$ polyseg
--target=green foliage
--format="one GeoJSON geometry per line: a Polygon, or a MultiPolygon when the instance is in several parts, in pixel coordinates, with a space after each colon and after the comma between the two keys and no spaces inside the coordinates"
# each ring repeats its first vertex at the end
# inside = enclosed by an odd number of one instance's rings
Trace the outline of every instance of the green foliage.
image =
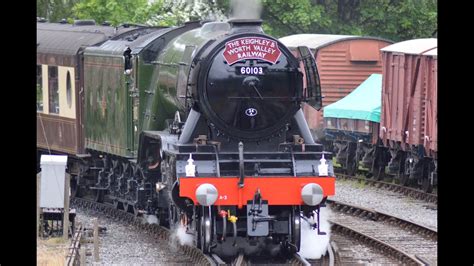
{"type": "Polygon", "coordinates": [[[73,9],[75,16],[80,19],[85,19],[90,18],[95,19],[98,24],[108,20],[112,25],[116,25],[127,22],[152,25],[157,26],[169,26],[178,25],[190,20],[209,19],[222,19],[221,11],[215,4],[211,4],[206,1],[168,0],[156,0],[150,3],[148,0],[81,0],[81,2],[75,5],[73,9]],[[218,14],[212,18],[211,14],[218,14]]]}
{"type": "MultiPolygon", "coordinates": [[[[263,27],[266,33],[278,37],[301,33],[338,34],[375,36],[397,41],[409,39],[431,37],[437,28],[437,0],[290,0],[261,0],[263,11],[261,16],[264,21],[263,27]]],[[[165,26],[177,25],[190,20],[207,19],[213,19],[224,20],[232,15],[232,0],[157,0],[153,1],[143,0],[37,0],[37,16],[46,17],[51,21],[58,21],[63,18],[71,19],[95,19],[98,24],[107,20],[116,25],[126,22],[165,26]]],[[[240,1],[248,6],[256,1],[240,1]]]]}
{"type": "Polygon", "coordinates": [[[81,0],[37,0],[37,16],[47,18],[51,22],[57,22],[64,18],[69,18],[73,16],[72,7],[81,0]]]}
{"type": "MultiPolygon", "coordinates": [[[[437,28],[437,0],[290,0],[260,0],[263,6],[262,17],[264,22],[263,27],[265,32],[277,37],[281,37],[292,34],[305,33],[359,35],[365,35],[384,38],[396,41],[418,38],[430,37],[437,28]]],[[[223,13],[229,16],[230,0],[217,0],[215,5],[223,10],[223,13]]]]}
{"type": "Polygon", "coordinates": [[[153,25],[165,26],[178,25],[188,21],[203,20],[223,20],[227,17],[222,13],[228,8],[228,1],[222,1],[218,0],[214,2],[203,0],[190,1],[186,0],[164,0],[161,12],[156,13],[149,18],[148,24],[153,25]]]}
{"type": "Polygon", "coordinates": [[[149,8],[147,0],[84,0],[74,6],[73,11],[75,15],[78,19],[94,19],[97,23],[101,23],[105,21],[108,21],[115,26],[125,22],[142,23],[146,22],[151,12],[155,11],[161,7],[159,2],[155,3],[149,8]]]}
{"type": "Polygon", "coordinates": [[[361,3],[359,21],[366,34],[376,35],[397,41],[416,38],[421,38],[432,37],[433,32],[437,29],[437,4],[436,0],[414,0],[392,1],[387,0],[379,1],[365,1],[361,3]]]}
{"type": "Polygon", "coordinates": [[[296,0],[292,1],[276,0],[263,0],[263,18],[265,22],[264,30],[273,35],[280,37],[287,35],[301,33],[338,34],[375,36],[398,41],[409,39],[430,37],[437,28],[437,0],[431,0],[331,0],[296,0]]]}
{"type": "Polygon", "coordinates": [[[265,23],[265,27],[264,30],[268,33],[275,36],[281,36],[288,35],[288,33],[305,33],[312,32],[315,24],[320,25],[320,27],[328,26],[331,22],[329,18],[323,15],[324,10],[322,6],[312,5],[310,0],[296,0],[292,1],[278,0],[263,0],[262,2],[264,7],[262,17],[265,23]]]}

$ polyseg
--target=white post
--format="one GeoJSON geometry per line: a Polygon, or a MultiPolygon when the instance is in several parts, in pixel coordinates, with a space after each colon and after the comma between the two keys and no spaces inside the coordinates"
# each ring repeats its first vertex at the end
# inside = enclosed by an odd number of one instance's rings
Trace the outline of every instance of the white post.
{"type": "Polygon", "coordinates": [[[64,207],[63,226],[63,236],[64,240],[68,241],[69,218],[69,195],[70,179],[70,175],[69,173],[65,173],[64,193],[64,207]]]}
{"type": "Polygon", "coordinates": [[[41,212],[40,206],[40,202],[41,180],[41,172],[37,174],[37,217],[36,222],[37,220],[36,227],[36,236],[39,237],[40,229],[40,223],[41,225],[40,218],[40,210],[41,212]]]}

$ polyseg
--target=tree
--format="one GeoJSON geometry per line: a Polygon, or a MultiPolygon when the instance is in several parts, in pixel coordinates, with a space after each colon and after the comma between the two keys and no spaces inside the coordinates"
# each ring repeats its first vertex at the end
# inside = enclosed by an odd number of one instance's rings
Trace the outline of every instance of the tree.
{"type": "Polygon", "coordinates": [[[411,0],[395,1],[391,0],[377,1],[363,1],[360,8],[360,16],[358,20],[360,28],[364,29],[364,33],[383,37],[397,41],[418,38],[432,37],[433,33],[437,30],[437,4],[436,0],[411,0]],[[375,2],[378,4],[375,6],[375,2]]]}
{"type": "Polygon", "coordinates": [[[365,35],[381,37],[397,41],[410,39],[431,37],[437,28],[437,0],[431,0],[314,0],[295,0],[291,1],[277,0],[263,0],[263,14],[265,30],[270,33],[279,37],[291,34],[302,33],[365,35]]]}
{"type": "Polygon", "coordinates": [[[81,0],[37,0],[37,17],[43,17],[47,19],[52,22],[57,22],[64,18],[70,18],[73,16],[72,7],[81,0]]]}
{"type": "Polygon", "coordinates": [[[205,20],[210,19],[225,20],[236,14],[236,9],[244,8],[248,10],[259,7],[260,3],[263,9],[261,17],[264,21],[263,26],[265,32],[276,37],[280,37],[292,34],[303,33],[337,34],[354,35],[365,35],[384,38],[396,41],[418,38],[431,37],[437,28],[437,0],[290,0],[239,0],[113,0],[37,0],[37,16],[47,17],[52,21],[57,21],[63,18],[95,19],[98,24],[107,20],[116,25],[127,22],[164,26],[178,25],[191,20],[205,20]]]}
{"type": "Polygon", "coordinates": [[[80,19],[94,19],[98,24],[108,20],[112,25],[117,25],[126,22],[145,24],[156,26],[169,26],[178,25],[190,20],[207,19],[224,19],[220,9],[215,5],[204,0],[189,1],[187,0],[156,0],[151,2],[147,0],[84,0],[76,4],[73,9],[75,16],[80,19]]]}
{"type": "Polygon", "coordinates": [[[217,2],[213,2],[205,0],[196,0],[192,1],[186,0],[162,0],[162,8],[161,12],[155,12],[149,19],[147,23],[151,25],[167,26],[174,25],[178,25],[188,21],[201,20],[223,20],[227,18],[224,14],[225,6],[220,6],[217,2]]]}
{"type": "Polygon", "coordinates": [[[98,23],[102,23],[106,21],[110,22],[114,26],[127,22],[138,23],[145,23],[148,19],[151,13],[156,12],[161,9],[161,2],[155,2],[149,5],[147,0],[83,0],[75,5],[73,9],[74,15],[79,19],[93,19],[98,23]]]}
{"type": "Polygon", "coordinates": [[[330,27],[331,20],[328,16],[324,14],[324,6],[320,5],[315,5],[309,0],[296,0],[292,1],[278,0],[263,0],[263,7],[262,18],[264,21],[264,28],[267,33],[279,37],[291,34],[302,33],[314,33],[316,29],[320,33],[327,33],[327,30],[320,30],[330,27]]]}

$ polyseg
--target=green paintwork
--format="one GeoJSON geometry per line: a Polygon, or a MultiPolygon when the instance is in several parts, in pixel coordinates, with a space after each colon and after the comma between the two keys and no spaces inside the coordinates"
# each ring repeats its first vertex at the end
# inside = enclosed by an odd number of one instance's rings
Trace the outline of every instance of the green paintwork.
{"type": "Polygon", "coordinates": [[[132,75],[128,76],[124,74],[123,43],[102,45],[110,50],[90,47],[84,52],[85,64],[84,76],[85,80],[85,128],[86,148],[126,157],[136,157],[138,149],[138,136],[143,131],[165,130],[167,126],[166,119],[174,119],[174,114],[178,110],[184,115],[185,111],[185,100],[177,95],[184,95],[187,84],[187,79],[194,50],[198,49],[210,39],[224,32],[204,32],[195,27],[176,29],[184,33],[171,40],[171,36],[164,39],[169,42],[163,47],[155,60],[145,62],[142,55],[150,47],[157,42],[162,41],[160,36],[154,35],[152,41],[140,49],[132,50],[133,60],[133,68],[132,75]],[[102,108],[102,100],[105,96],[106,107],[102,108]]]}
{"type": "Polygon", "coordinates": [[[122,156],[129,157],[133,157],[131,148],[133,143],[130,126],[131,106],[126,86],[126,75],[123,74],[124,69],[122,56],[110,56],[104,57],[92,55],[85,55],[84,81],[85,89],[85,125],[86,148],[92,149],[122,156]]]}
{"type": "Polygon", "coordinates": [[[176,110],[184,111],[184,101],[177,96],[178,73],[182,78],[179,82],[186,81],[189,70],[189,63],[191,60],[191,55],[187,58],[183,58],[184,51],[187,44],[196,43],[188,36],[194,32],[199,31],[198,29],[183,34],[171,41],[163,50],[157,59],[157,63],[151,76],[155,82],[152,84],[155,94],[147,99],[146,107],[146,111],[151,113],[150,117],[145,117],[142,130],[160,130],[166,128],[165,119],[172,119],[176,110]],[[180,65],[179,62],[186,62],[188,65],[180,65]],[[157,121],[152,120],[157,116],[157,121]]]}

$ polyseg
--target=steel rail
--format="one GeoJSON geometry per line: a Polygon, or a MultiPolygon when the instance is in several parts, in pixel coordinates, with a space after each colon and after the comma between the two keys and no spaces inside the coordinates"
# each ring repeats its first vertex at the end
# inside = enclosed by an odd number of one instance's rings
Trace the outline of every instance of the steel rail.
{"type": "Polygon", "coordinates": [[[301,265],[308,266],[312,265],[308,262],[308,260],[302,257],[297,253],[296,252],[293,256],[293,258],[290,262],[291,265],[301,265]]]}
{"type": "Polygon", "coordinates": [[[335,264],[335,259],[336,253],[332,246],[332,243],[329,243],[327,251],[325,255],[319,259],[307,259],[302,257],[297,253],[294,254],[292,259],[289,262],[290,265],[302,265],[306,266],[313,265],[322,265],[327,266],[325,265],[334,266],[335,264]]]}
{"type": "Polygon", "coordinates": [[[396,184],[388,182],[371,179],[354,176],[336,172],[336,178],[349,179],[353,179],[361,181],[365,181],[365,183],[373,186],[406,195],[416,199],[423,200],[427,202],[433,203],[437,204],[438,200],[437,194],[430,193],[426,193],[422,191],[417,189],[396,184]]]}
{"type": "Polygon", "coordinates": [[[79,225],[74,234],[73,238],[71,239],[71,243],[69,249],[68,254],[66,258],[66,265],[69,266],[78,265],[80,264],[80,260],[79,251],[81,245],[80,243],[82,236],[83,229],[82,225],[79,225]]]}
{"type": "Polygon", "coordinates": [[[332,224],[331,228],[333,231],[341,233],[357,239],[358,240],[367,245],[372,246],[381,251],[397,259],[404,264],[415,265],[425,265],[425,262],[395,247],[376,238],[372,237],[352,228],[352,227],[330,220],[328,221],[332,224]]]}
{"type": "Polygon", "coordinates": [[[379,211],[374,210],[359,206],[330,199],[327,199],[327,203],[331,206],[331,209],[358,217],[372,219],[370,220],[377,221],[386,222],[390,224],[399,226],[403,229],[409,230],[416,233],[429,238],[433,240],[437,241],[437,230],[432,228],[427,227],[423,225],[401,218],[379,211]]]}
{"type": "Polygon", "coordinates": [[[238,257],[237,257],[231,265],[234,266],[242,266],[246,264],[245,261],[244,255],[243,253],[239,253],[238,257]]]}
{"type": "Polygon", "coordinates": [[[328,246],[327,255],[328,253],[327,260],[327,264],[330,266],[334,266],[335,264],[335,256],[336,258],[335,252],[336,252],[333,248],[332,242],[330,242],[328,246]]]}

